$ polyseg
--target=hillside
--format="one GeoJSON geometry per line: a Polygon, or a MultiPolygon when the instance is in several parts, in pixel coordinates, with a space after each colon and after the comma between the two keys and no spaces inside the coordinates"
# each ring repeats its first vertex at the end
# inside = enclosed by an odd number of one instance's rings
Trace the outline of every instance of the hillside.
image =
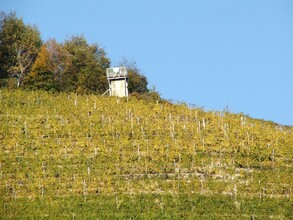
{"type": "Polygon", "coordinates": [[[120,218],[135,219],[142,218],[157,219],[161,218],[188,219],[288,219],[293,218],[292,192],[293,172],[293,128],[251,118],[242,114],[234,114],[227,112],[206,112],[201,109],[191,109],[184,105],[152,103],[130,97],[130,100],[91,95],[78,96],[74,94],[53,94],[42,92],[9,91],[1,90],[0,98],[0,218],[25,219],[53,218],[78,219],[92,218],[107,219],[120,218]]]}

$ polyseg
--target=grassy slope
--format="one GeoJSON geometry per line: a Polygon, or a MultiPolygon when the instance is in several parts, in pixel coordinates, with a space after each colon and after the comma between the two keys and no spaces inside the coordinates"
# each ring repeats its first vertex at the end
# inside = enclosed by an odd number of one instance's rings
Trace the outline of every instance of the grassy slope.
{"type": "Polygon", "coordinates": [[[7,218],[96,218],[151,218],[185,218],[228,219],[248,218],[265,219],[269,217],[282,219],[293,218],[292,192],[293,172],[293,128],[225,112],[205,112],[200,109],[190,109],[183,105],[148,103],[132,99],[126,100],[106,97],[69,95],[65,94],[53,95],[41,92],[8,91],[2,90],[0,97],[0,217],[7,218]]]}

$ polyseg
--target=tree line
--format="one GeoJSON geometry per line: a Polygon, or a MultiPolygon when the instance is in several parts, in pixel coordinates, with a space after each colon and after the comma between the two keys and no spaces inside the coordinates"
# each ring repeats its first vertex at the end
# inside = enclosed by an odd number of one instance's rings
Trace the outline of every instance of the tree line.
{"type": "MultiPolygon", "coordinates": [[[[17,17],[15,12],[8,13],[0,12],[0,87],[5,87],[10,89],[19,88],[34,90],[41,90],[63,92],[91,93],[102,94],[108,89],[108,83],[106,77],[106,68],[110,67],[111,61],[104,49],[97,44],[89,44],[83,36],[75,35],[59,44],[54,38],[43,42],[37,27],[33,25],[25,24],[22,18],[17,17]]],[[[130,94],[145,94],[150,92],[147,87],[148,83],[147,78],[140,72],[135,62],[125,59],[119,64],[127,67],[129,77],[128,88],[130,94]]]]}

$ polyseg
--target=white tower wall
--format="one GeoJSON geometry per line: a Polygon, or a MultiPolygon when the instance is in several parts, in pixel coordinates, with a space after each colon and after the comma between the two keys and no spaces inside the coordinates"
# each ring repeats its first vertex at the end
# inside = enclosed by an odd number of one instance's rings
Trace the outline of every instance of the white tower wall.
{"type": "Polygon", "coordinates": [[[127,73],[127,69],[124,67],[116,67],[114,68],[107,68],[106,72],[109,85],[109,92],[110,96],[114,96],[123,97],[128,96],[128,92],[127,73]]]}
{"type": "Polygon", "coordinates": [[[128,96],[127,81],[124,79],[120,79],[122,80],[112,80],[110,83],[110,96],[114,96],[123,97],[128,96]]]}

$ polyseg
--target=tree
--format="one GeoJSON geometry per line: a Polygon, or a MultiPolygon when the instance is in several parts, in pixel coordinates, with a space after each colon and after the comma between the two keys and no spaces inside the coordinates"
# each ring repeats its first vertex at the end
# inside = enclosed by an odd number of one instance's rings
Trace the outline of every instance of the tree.
{"type": "Polygon", "coordinates": [[[27,27],[23,33],[21,41],[15,43],[15,50],[17,55],[16,57],[17,63],[9,69],[9,71],[12,75],[17,77],[17,87],[21,86],[22,81],[27,74],[28,74],[31,67],[38,53],[41,42],[39,35],[39,33],[36,28],[28,26],[27,27]]]}
{"type": "Polygon", "coordinates": [[[135,61],[130,61],[124,58],[123,59],[121,63],[120,61],[120,66],[124,66],[127,68],[128,74],[128,89],[130,94],[133,93],[140,93],[138,94],[146,93],[149,91],[147,87],[148,84],[147,79],[144,75],[140,73],[140,70],[139,70],[135,61]]]}
{"type": "Polygon", "coordinates": [[[13,52],[13,43],[19,40],[20,34],[19,34],[23,29],[23,23],[18,19],[16,17],[15,13],[5,14],[4,12],[0,12],[0,78],[8,78],[9,74],[8,70],[16,63],[16,58],[13,52]]]}
{"type": "Polygon", "coordinates": [[[39,49],[42,44],[39,31],[35,26],[25,25],[22,19],[16,17],[15,13],[6,14],[1,11],[0,32],[0,67],[1,65],[0,74],[0,78],[6,78],[9,76],[17,78],[17,87],[21,87],[23,80],[28,73],[38,53],[39,49]]]}
{"type": "Polygon", "coordinates": [[[96,44],[89,45],[83,36],[74,36],[70,39],[65,42],[64,47],[67,50],[71,57],[72,64],[68,71],[71,74],[68,81],[71,87],[76,91],[82,93],[92,92],[103,93],[107,88],[107,82],[105,74],[106,68],[110,66],[110,60],[106,56],[105,51],[96,44]]]}
{"type": "Polygon", "coordinates": [[[58,43],[57,43],[55,39],[51,39],[46,42],[46,47],[49,54],[49,63],[51,71],[53,75],[54,80],[56,89],[60,91],[70,91],[70,89],[65,85],[67,85],[67,81],[69,77],[69,68],[71,67],[72,63],[71,56],[68,51],[64,48],[64,46],[58,43]]]}
{"type": "Polygon", "coordinates": [[[71,55],[64,48],[61,44],[57,43],[55,39],[51,39],[44,43],[32,67],[32,71],[26,78],[24,82],[27,88],[36,89],[36,88],[41,89],[49,90],[66,91],[71,91],[66,88],[66,83],[68,75],[68,71],[71,65],[72,65],[71,60],[71,55]]]}
{"type": "Polygon", "coordinates": [[[24,83],[27,88],[35,90],[36,89],[41,89],[46,90],[48,91],[56,88],[56,86],[54,80],[54,74],[52,70],[51,65],[50,55],[47,48],[47,45],[43,45],[41,48],[39,53],[32,67],[30,74],[28,74],[25,78],[24,83]]]}

